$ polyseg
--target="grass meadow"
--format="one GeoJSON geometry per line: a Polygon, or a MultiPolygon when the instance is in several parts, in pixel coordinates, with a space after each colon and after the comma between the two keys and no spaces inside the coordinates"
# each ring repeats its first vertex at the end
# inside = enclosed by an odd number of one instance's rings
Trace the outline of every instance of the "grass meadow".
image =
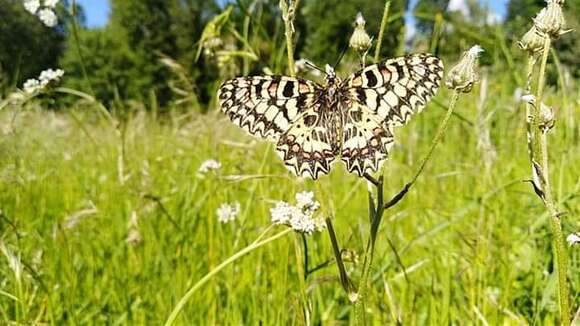
{"type": "MultiPolygon", "coordinates": [[[[331,218],[347,271],[352,279],[359,280],[369,233],[367,181],[347,172],[341,164],[336,164],[329,176],[316,181],[295,178],[285,168],[275,152],[274,145],[249,136],[233,124],[212,104],[205,114],[197,110],[162,115],[139,108],[129,110],[112,125],[95,102],[80,101],[63,110],[46,110],[40,100],[0,109],[0,318],[7,325],[163,325],[187,290],[231,256],[260,240],[289,229],[271,222],[270,210],[278,200],[292,202],[297,192],[312,191],[321,205],[320,215],[331,218]],[[232,222],[220,223],[216,211],[223,203],[240,203],[240,212],[232,222]],[[203,174],[198,168],[209,159],[220,161],[221,169],[203,174]]],[[[516,88],[510,72],[500,67],[484,67],[472,93],[461,95],[443,138],[413,188],[398,204],[387,210],[379,227],[363,312],[370,325],[553,325],[559,323],[558,282],[549,213],[533,190],[527,146],[525,106],[514,92],[516,88]]],[[[248,252],[212,275],[191,294],[174,323],[180,325],[347,325],[356,323],[356,311],[340,283],[328,231],[305,236],[289,232],[248,252]]],[[[556,126],[548,133],[551,183],[556,205],[566,214],[561,217],[564,235],[580,231],[580,130],[579,126],[580,86],[573,79],[564,87],[547,86],[543,99],[556,109],[556,126]]],[[[411,178],[429,149],[452,93],[443,87],[422,113],[396,132],[396,144],[383,168],[385,198],[395,195],[411,178]]],[[[580,298],[580,250],[566,244],[571,315],[578,314],[580,298]]],[[[446,72],[454,63],[446,62],[446,72]]]]}
{"type": "MultiPolygon", "coordinates": [[[[245,135],[217,112],[179,116],[162,122],[141,110],[128,118],[124,131],[124,174],[119,176],[120,137],[88,107],[71,108],[74,114],[47,112],[34,105],[15,112],[2,111],[1,165],[2,241],[22,261],[19,273],[3,258],[1,317],[25,323],[61,323],[161,324],[184,291],[212,268],[256,239],[270,225],[269,210],[276,200],[292,200],[296,191],[313,190],[327,215],[333,216],[337,235],[342,246],[360,252],[368,232],[366,183],[339,168],[318,182],[300,181],[288,175],[270,145],[245,135]],[[217,222],[216,210],[222,202],[238,201],[242,208],[239,218],[229,225],[217,222]],[[220,160],[222,167],[217,174],[200,177],[196,170],[208,158],[220,160]],[[141,241],[128,240],[135,219],[141,241]]],[[[374,324],[388,324],[401,320],[405,324],[552,324],[557,314],[556,287],[548,217],[529,184],[521,181],[529,178],[523,120],[511,93],[504,90],[502,79],[490,78],[487,94],[495,94],[480,100],[475,92],[461,98],[446,135],[417,185],[400,204],[387,213],[379,233],[367,311],[374,324]],[[487,154],[478,147],[479,129],[489,128],[496,156],[487,154]],[[478,103],[483,102],[488,120],[478,126],[478,103]]],[[[311,311],[310,320],[325,324],[348,323],[352,308],[338,282],[333,264],[314,272],[302,282],[303,246],[299,235],[289,234],[241,258],[211,280],[193,296],[178,321],[183,324],[306,324],[304,310],[311,311]]],[[[433,103],[406,128],[401,128],[390,160],[385,165],[385,192],[396,193],[411,175],[417,160],[427,149],[444,110],[433,103]]],[[[557,131],[550,135],[555,193],[561,206],[577,216],[580,185],[578,130],[572,119],[557,126],[557,131]]],[[[332,248],[326,233],[308,237],[309,259],[313,266],[332,259],[332,248]]],[[[578,251],[569,250],[572,303],[580,301],[580,272],[578,251]]],[[[564,219],[565,230],[577,230],[580,226],[577,219],[564,219]]],[[[445,90],[436,98],[444,102],[445,90]]],[[[348,270],[357,267],[347,262],[348,270]]]]}

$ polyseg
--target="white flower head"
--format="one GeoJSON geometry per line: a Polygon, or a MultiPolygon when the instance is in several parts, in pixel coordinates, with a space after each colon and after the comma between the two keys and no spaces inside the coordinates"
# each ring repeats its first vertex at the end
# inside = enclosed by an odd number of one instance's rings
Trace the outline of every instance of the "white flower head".
{"type": "Polygon", "coordinates": [[[576,245],[580,245],[580,234],[578,233],[573,233],[569,235],[568,235],[566,239],[570,246],[576,245]]]}
{"type": "Polygon", "coordinates": [[[270,209],[270,212],[272,223],[277,224],[275,225],[289,224],[292,217],[295,213],[296,209],[297,208],[284,201],[277,201],[276,206],[270,209]]]}
{"type": "Polygon", "coordinates": [[[32,14],[36,14],[36,13],[40,7],[40,0],[24,0],[24,2],[23,4],[25,9],[32,14]]]}
{"type": "Polygon", "coordinates": [[[220,206],[217,210],[216,212],[218,219],[221,223],[228,223],[235,220],[241,209],[240,203],[236,202],[232,204],[225,203],[220,206]]]}
{"type": "Polygon", "coordinates": [[[320,207],[320,203],[314,200],[314,193],[312,192],[305,192],[307,191],[303,192],[297,193],[295,197],[297,202],[297,207],[303,210],[311,211],[313,212],[319,209],[320,207]]]}
{"type": "Polygon", "coordinates": [[[23,89],[25,93],[31,95],[41,91],[45,89],[49,84],[56,83],[61,79],[64,74],[64,71],[60,69],[52,70],[54,69],[46,69],[48,70],[42,71],[38,79],[30,79],[26,81],[23,85],[23,89]]]}
{"type": "Polygon", "coordinates": [[[23,89],[25,93],[29,94],[33,94],[40,90],[41,89],[40,84],[40,82],[36,79],[28,79],[23,85],[23,89]]]}
{"type": "Polygon", "coordinates": [[[222,166],[220,162],[216,160],[210,159],[205,161],[199,166],[198,172],[203,174],[207,173],[211,171],[215,171],[219,170],[222,166]]]}
{"type": "Polygon", "coordinates": [[[42,8],[38,13],[38,18],[42,21],[45,26],[49,27],[53,27],[57,25],[58,21],[57,17],[53,10],[49,8],[42,8]]]}
{"type": "Polygon", "coordinates": [[[44,2],[44,6],[51,8],[55,8],[58,3],[61,0],[45,0],[44,2]]]}
{"type": "Polygon", "coordinates": [[[325,220],[321,217],[314,217],[315,212],[320,208],[320,203],[314,200],[314,192],[301,192],[296,194],[297,205],[292,205],[283,201],[278,201],[275,207],[271,208],[270,211],[272,223],[279,225],[285,225],[292,228],[297,232],[309,235],[315,232],[319,232],[326,228],[325,220]]]}

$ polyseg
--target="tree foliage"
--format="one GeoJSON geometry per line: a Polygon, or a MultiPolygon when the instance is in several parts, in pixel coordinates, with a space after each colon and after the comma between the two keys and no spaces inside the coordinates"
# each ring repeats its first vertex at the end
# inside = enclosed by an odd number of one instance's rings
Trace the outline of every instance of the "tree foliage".
{"type": "Polygon", "coordinates": [[[64,34],[62,24],[54,28],[46,27],[34,16],[25,10],[20,0],[0,0],[0,77],[0,86],[19,86],[25,80],[36,76],[43,70],[51,67],[55,68],[59,57],[62,53],[64,40],[64,34]]]}
{"type": "MultiPolygon", "coordinates": [[[[341,52],[348,44],[350,36],[353,31],[354,22],[357,12],[361,12],[366,20],[366,29],[370,36],[378,37],[384,6],[384,1],[370,0],[353,1],[333,0],[325,1],[304,1],[301,20],[306,30],[299,31],[304,39],[304,46],[298,53],[320,64],[330,63],[334,64],[341,52]]],[[[385,31],[381,53],[381,58],[395,55],[404,39],[404,28],[403,14],[407,7],[407,0],[393,0],[391,4],[389,16],[392,20],[385,31]]]]}

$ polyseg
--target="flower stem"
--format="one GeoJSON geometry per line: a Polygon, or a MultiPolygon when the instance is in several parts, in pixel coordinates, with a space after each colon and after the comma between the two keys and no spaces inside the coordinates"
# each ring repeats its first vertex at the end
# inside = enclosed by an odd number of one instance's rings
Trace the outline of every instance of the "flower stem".
{"type": "Polygon", "coordinates": [[[294,230],[289,228],[259,242],[253,243],[236,253],[227,259],[208,273],[186,292],[174,308],[164,324],[166,326],[173,325],[176,319],[185,306],[187,302],[199,288],[210,280],[214,276],[227,266],[252,251],[266,244],[284,236],[294,230]]]}
{"type": "Polygon", "coordinates": [[[540,110],[544,93],[545,83],[545,74],[551,43],[550,37],[545,37],[538,80],[536,100],[536,104],[534,112],[534,120],[533,131],[535,146],[535,159],[541,159],[541,168],[542,178],[540,178],[543,194],[543,200],[550,216],[551,230],[553,234],[553,244],[555,252],[557,267],[559,295],[559,302],[561,317],[561,325],[570,325],[569,295],[569,291],[567,283],[567,256],[561,222],[560,218],[561,214],[557,211],[552,192],[549,174],[547,130],[544,131],[539,128],[540,120],[540,110]]]}
{"type": "Polygon", "coordinates": [[[286,44],[288,63],[288,72],[291,77],[296,75],[295,67],[294,54],[294,46],[293,41],[295,32],[293,23],[296,10],[298,6],[298,0],[294,3],[289,4],[285,2],[287,0],[281,0],[281,6],[283,13],[283,18],[285,26],[285,32],[286,44]]]}
{"type": "Polygon", "coordinates": [[[388,18],[391,2],[392,1],[388,0],[386,2],[385,0],[385,5],[381,22],[378,39],[377,38],[377,43],[375,48],[374,61],[377,62],[379,61],[380,51],[382,44],[382,42],[384,31],[388,22],[388,18]]]}

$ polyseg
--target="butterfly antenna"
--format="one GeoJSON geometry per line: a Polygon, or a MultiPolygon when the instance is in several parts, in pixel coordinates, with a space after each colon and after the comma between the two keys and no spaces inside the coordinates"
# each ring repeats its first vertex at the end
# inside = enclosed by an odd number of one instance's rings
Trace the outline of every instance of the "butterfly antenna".
{"type": "Polygon", "coordinates": [[[344,46],[343,50],[342,50],[340,55],[337,61],[333,67],[333,70],[336,70],[337,67],[340,63],[346,53],[348,49],[348,44],[345,46],[344,46]]]}
{"type": "Polygon", "coordinates": [[[305,65],[312,69],[317,70],[325,74],[326,74],[326,71],[315,65],[309,61],[307,61],[306,60],[305,65]]]}

